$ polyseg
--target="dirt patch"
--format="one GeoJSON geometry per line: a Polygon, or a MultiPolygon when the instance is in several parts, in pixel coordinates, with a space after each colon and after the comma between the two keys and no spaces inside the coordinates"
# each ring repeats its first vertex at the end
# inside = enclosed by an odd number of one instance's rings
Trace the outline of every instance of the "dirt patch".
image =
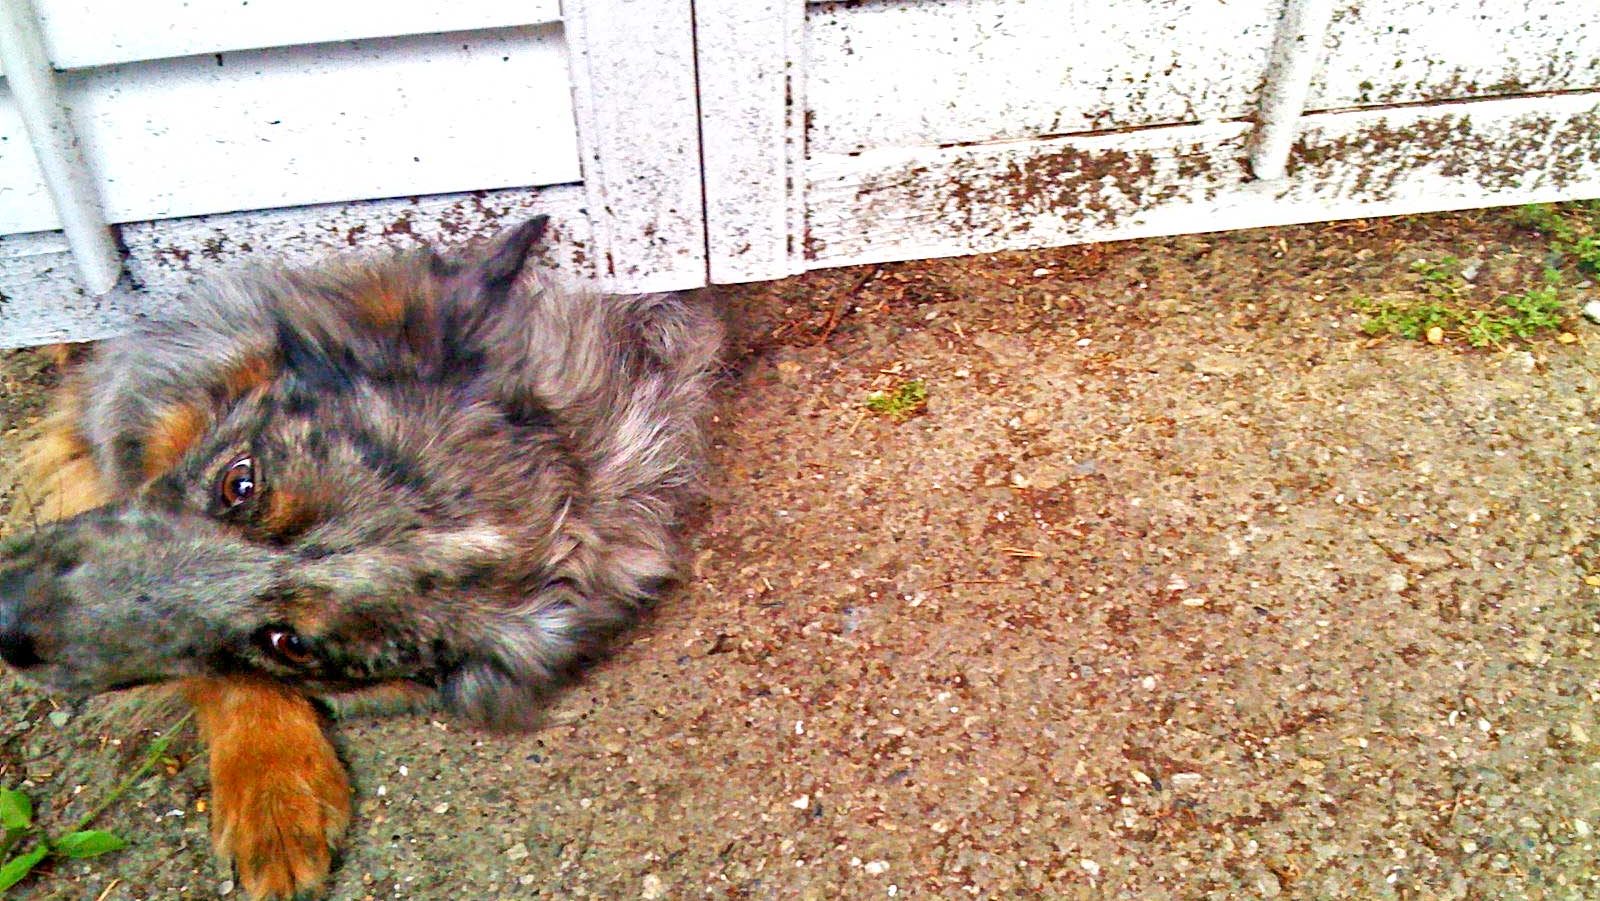
{"type": "MultiPolygon", "coordinates": [[[[1600,399],[1600,330],[1574,319],[1573,340],[1477,351],[1367,338],[1349,298],[1386,295],[1414,282],[1413,261],[1452,253],[1511,283],[1540,269],[1547,246],[1497,212],[1297,227],[831,271],[719,291],[736,333],[716,426],[714,498],[697,526],[693,576],[614,657],[552,703],[549,726],[529,736],[491,736],[427,717],[350,721],[340,731],[361,800],[334,894],[337,898],[650,897],[1582,898],[1600,896],[1594,863],[1600,818],[1599,503],[1595,465],[1600,399]],[[916,379],[927,385],[927,409],[901,423],[863,409],[867,394],[916,379]]],[[[115,857],[47,868],[22,897],[202,898],[230,885],[207,857],[203,767],[181,753],[107,817],[135,846],[115,857]]],[[[83,809],[137,759],[139,741],[7,683],[0,784],[26,784],[50,823],[83,809]]],[[[5,357],[0,394],[8,426],[36,412],[40,375],[27,354],[5,357]]]]}

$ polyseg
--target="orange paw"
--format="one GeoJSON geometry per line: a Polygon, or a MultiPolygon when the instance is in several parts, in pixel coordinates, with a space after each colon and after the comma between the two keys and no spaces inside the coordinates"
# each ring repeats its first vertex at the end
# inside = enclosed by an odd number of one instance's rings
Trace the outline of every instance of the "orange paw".
{"type": "Polygon", "coordinates": [[[323,729],[315,710],[304,697],[271,683],[240,678],[188,680],[184,692],[196,708],[210,751],[213,841],[218,854],[235,866],[241,886],[252,899],[290,899],[317,889],[330,871],[334,844],[349,822],[351,794],[346,773],[323,729]]]}

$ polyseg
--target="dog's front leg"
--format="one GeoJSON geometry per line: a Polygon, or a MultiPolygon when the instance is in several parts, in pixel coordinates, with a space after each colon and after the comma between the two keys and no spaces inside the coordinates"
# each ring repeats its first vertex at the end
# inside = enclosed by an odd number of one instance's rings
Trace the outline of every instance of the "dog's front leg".
{"type": "Polygon", "coordinates": [[[290,898],[319,887],[330,869],[333,845],[349,823],[351,794],[346,772],[322,728],[318,712],[304,696],[269,681],[245,676],[185,679],[182,692],[195,709],[203,738],[209,747],[212,790],[212,836],[217,853],[235,866],[242,887],[254,899],[290,898]]]}

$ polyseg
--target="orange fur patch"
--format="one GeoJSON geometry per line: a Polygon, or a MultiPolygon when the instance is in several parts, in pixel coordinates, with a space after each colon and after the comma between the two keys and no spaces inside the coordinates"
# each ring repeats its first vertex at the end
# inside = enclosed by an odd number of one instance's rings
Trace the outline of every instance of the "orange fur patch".
{"type": "Polygon", "coordinates": [[[368,278],[354,290],[352,297],[355,311],[361,322],[377,330],[390,331],[397,329],[405,319],[409,298],[415,293],[396,273],[386,270],[375,270],[367,274],[368,278]]]}
{"type": "Polygon", "coordinates": [[[315,709],[304,696],[268,680],[239,676],[185,679],[181,691],[195,709],[203,738],[209,746],[212,789],[212,834],[218,853],[234,862],[244,889],[252,897],[289,897],[316,887],[324,880],[331,864],[331,846],[349,823],[351,794],[347,775],[325,733],[315,709]]]}
{"type": "Polygon", "coordinates": [[[12,526],[21,527],[69,517],[109,502],[112,492],[101,478],[93,459],[89,443],[79,430],[80,387],[70,381],[55,397],[53,410],[22,448],[14,481],[14,503],[8,519],[12,526]]]}
{"type": "MultiPolygon", "coordinates": [[[[173,404],[160,414],[146,435],[143,469],[146,480],[159,476],[176,463],[199,438],[211,423],[211,414],[204,404],[194,401],[186,401],[173,404]]],[[[231,403],[247,393],[259,389],[271,381],[278,371],[276,361],[267,356],[258,355],[245,358],[224,370],[218,377],[225,402],[231,403]]]]}
{"type": "Polygon", "coordinates": [[[93,343],[64,343],[45,346],[41,350],[54,366],[60,369],[66,369],[82,361],[87,355],[93,343]]]}
{"type": "Polygon", "coordinates": [[[296,491],[276,488],[269,492],[262,526],[272,535],[281,538],[289,538],[304,531],[322,518],[323,506],[314,496],[296,491]]]}
{"type": "Polygon", "coordinates": [[[180,403],[171,406],[157,417],[145,436],[143,464],[144,477],[148,480],[157,477],[171,468],[198,439],[210,422],[210,416],[204,408],[195,403],[180,403]]]}
{"type": "Polygon", "coordinates": [[[330,623],[329,606],[325,598],[316,593],[302,593],[291,596],[285,603],[285,619],[300,635],[315,636],[326,631],[330,623]]]}
{"type": "Polygon", "coordinates": [[[250,391],[263,386],[274,378],[278,370],[276,362],[268,356],[252,356],[241,361],[222,374],[222,383],[229,403],[250,391]]]}

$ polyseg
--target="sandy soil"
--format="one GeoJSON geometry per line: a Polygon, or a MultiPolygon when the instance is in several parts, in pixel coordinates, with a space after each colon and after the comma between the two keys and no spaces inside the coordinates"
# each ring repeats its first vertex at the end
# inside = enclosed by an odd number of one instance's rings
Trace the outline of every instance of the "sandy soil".
{"type": "MultiPolygon", "coordinates": [[[[1600,898],[1600,663],[1599,327],[1573,319],[1570,344],[1547,339],[1486,352],[1366,337],[1351,299],[1413,290],[1412,261],[1450,253],[1477,262],[1476,293],[1529,285],[1548,247],[1496,212],[1254,231],[824,272],[771,284],[720,290],[736,334],[718,416],[714,497],[695,526],[693,577],[612,658],[554,702],[546,728],[522,737],[484,734],[428,717],[349,721],[339,731],[361,795],[334,898],[482,898],[1600,898]],[[866,394],[915,377],[928,386],[927,412],[899,423],[863,412],[866,394]]],[[[207,856],[204,763],[185,744],[105,816],[135,846],[113,857],[42,868],[19,896],[106,899],[212,897],[233,887],[207,856]]],[[[136,764],[149,735],[110,728],[7,681],[0,730],[0,784],[26,786],[52,825],[79,814],[136,764]]],[[[0,373],[0,413],[10,425],[32,416],[49,373],[34,354],[11,354],[0,373]]]]}

